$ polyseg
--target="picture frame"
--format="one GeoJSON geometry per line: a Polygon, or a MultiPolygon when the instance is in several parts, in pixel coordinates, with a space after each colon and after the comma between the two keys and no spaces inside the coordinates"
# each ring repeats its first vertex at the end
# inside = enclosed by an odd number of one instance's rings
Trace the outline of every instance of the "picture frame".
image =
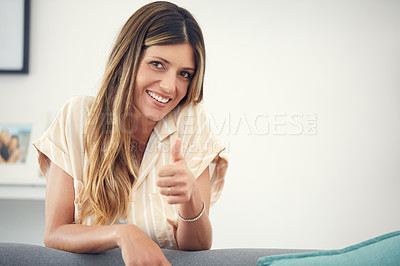
{"type": "Polygon", "coordinates": [[[25,138],[25,148],[23,159],[16,162],[6,163],[3,161],[0,165],[0,186],[9,186],[13,185],[26,186],[40,186],[45,184],[45,180],[40,171],[37,152],[35,148],[31,143],[43,133],[44,123],[30,123],[23,120],[18,120],[18,119],[11,122],[9,121],[0,124],[0,133],[5,129],[9,129],[10,136],[15,135],[15,128],[30,128],[29,136],[25,138]]]}
{"type": "Polygon", "coordinates": [[[8,125],[0,124],[0,164],[10,164],[25,163],[28,150],[29,150],[30,138],[32,126],[30,125],[8,125]]]}
{"type": "Polygon", "coordinates": [[[0,0],[0,74],[14,73],[17,74],[27,74],[29,71],[29,49],[30,27],[30,0],[0,0]]]}

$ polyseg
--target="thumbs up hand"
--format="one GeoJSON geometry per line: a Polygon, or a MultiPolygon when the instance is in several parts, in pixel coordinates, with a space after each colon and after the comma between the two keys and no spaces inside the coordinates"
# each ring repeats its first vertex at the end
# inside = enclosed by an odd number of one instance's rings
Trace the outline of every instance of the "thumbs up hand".
{"type": "Polygon", "coordinates": [[[167,196],[167,202],[170,204],[182,204],[186,203],[191,199],[195,184],[195,178],[191,171],[188,168],[185,160],[180,150],[181,148],[181,141],[178,137],[173,143],[171,149],[170,156],[170,164],[164,166],[159,170],[158,175],[159,177],[156,183],[160,190],[159,190],[161,194],[167,196]]]}

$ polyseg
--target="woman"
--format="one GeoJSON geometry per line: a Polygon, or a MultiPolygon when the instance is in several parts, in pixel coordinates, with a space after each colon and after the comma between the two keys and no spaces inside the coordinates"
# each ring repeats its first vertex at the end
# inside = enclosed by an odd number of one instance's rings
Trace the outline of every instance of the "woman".
{"type": "Polygon", "coordinates": [[[6,130],[1,130],[0,133],[0,163],[6,163],[8,160],[10,156],[8,145],[9,145],[11,137],[8,131],[6,130]]]}
{"type": "Polygon", "coordinates": [[[121,30],[109,58],[101,87],[97,97],[74,97],[64,105],[58,117],[44,135],[34,143],[39,152],[39,163],[47,180],[46,197],[46,221],[44,238],[46,246],[79,253],[98,252],[120,246],[125,264],[169,265],[160,248],[191,250],[209,249],[212,243],[210,222],[208,216],[209,206],[219,198],[228,162],[222,153],[224,148],[213,135],[203,110],[198,103],[202,100],[205,59],[205,49],[201,30],[189,11],[167,2],[154,2],[144,6],[132,15],[121,30]]]}
{"type": "Polygon", "coordinates": [[[7,161],[7,163],[16,163],[20,161],[22,156],[22,151],[19,144],[19,139],[17,135],[13,135],[10,140],[9,143],[8,147],[9,153],[9,157],[7,161]]]}

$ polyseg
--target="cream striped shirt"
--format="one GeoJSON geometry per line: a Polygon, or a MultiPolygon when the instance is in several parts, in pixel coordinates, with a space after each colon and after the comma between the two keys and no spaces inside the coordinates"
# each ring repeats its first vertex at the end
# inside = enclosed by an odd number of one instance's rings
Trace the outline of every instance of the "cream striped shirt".
{"type": "MultiPolygon", "coordinates": [[[[157,173],[160,167],[170,163],[170,147],[175,139],[179,137],[182,141],[181,152],[184,156],[188,166],[196,178],[209,166],[211,182],[211,205],[213,205],[219,197],[223,187],[225,174],[227,169],[227,159],[224,153],[225,147],[217,140],[212,131],[205,112],[199,104],[192,103],[182,107],[177,107],[156,124],[149,139],[139,170],[138,179],[134,185],[131,201],[131,207],[126,221],[121,222],[135,224],[161,247],[173,249],[177,247],[174,232],[176,228],[178,214],[176,206],[167,204],[165,197],[158,193],[156,185],[157,173]]],[[[84,126],[94,99],[88,96],[76,96],[69,100],[62,108],[57,118],[46,132],[37,140],[33,143],[39,153],[39,165],[45,177],[51,161],[74,178],[75,200],[75,219],[80,215],[82,206],[78,202],[77,197],[85,182],[85,168],[87,161],[83,147],[83,136],[84,126]]],[[[90,217],[83,222],[90,225],[90,217]]]]}

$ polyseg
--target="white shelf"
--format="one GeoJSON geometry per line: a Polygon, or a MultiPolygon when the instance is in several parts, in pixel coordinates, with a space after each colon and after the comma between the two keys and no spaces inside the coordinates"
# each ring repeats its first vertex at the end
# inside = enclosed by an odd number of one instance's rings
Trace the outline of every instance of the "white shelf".
{"type": "Polygon", "coordinates": [[[2,178],[0,181],[0,199],[10,199],[33,200],[45,200],[45,181],[43,178],[27,179],[6,179],[2,178]]]}

